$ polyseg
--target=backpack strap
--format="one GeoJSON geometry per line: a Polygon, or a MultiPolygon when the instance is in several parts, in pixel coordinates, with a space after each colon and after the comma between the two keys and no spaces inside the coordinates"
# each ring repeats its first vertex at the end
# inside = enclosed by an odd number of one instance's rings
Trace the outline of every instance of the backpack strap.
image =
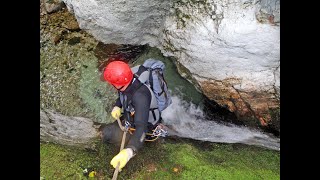
{"type": "MultiPolygon", "coordinates": [[[[158,120],[157,119],[156,113],[155,110],[156,110],[160,113],[158,106],[154,108],[153,107],[154,107],[152,102],[155,101],[156,101],[156,97],[154,96],[153,87],[153,78],[152,73],[153,73],[151,68],[148,68],[142,65],[138,66],[136,66],[132,68],[133,74],[134,72],[134,77],[139,80],[142,84],[145,84],[147,81],[149,84],[150,85],[146,85],[150,92],[152,97],[151,101],[151,105],[152,107],[150,107],[149,111],[151,111],[154,121],[158,120]]],[[[161,114],[159,114],[159,117],[161,118],[161,114]]]]}
{"type": "Polygon", "coordinates": [[[139,67],[136,73],[134,73],[134,77],[136,77],[141,83],[145,83],[149,78],[149,74],[151,74],[150,69],[147,68],[142,65],[140,66],[139,67]]]}
{"type": "Polygon", "coordinates": [[[131,102],[132,97],[136,91],[137,90],[144,84],[142,83],[136,79],[130,86],[126,93],[128,97],[128,102],[131,102]]]}

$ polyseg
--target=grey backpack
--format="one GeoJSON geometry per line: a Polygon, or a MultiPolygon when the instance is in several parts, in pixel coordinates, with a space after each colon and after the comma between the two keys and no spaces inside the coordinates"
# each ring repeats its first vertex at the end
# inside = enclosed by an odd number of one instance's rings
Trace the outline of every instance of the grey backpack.
{"type": "Polygon", "coordinates": [[[156,98],[158,106],[159,111],[162,111],[169,106],[172,102],[172,101],[168,88],[167,83],[164,78],[164,74],[165,66],[163,62],[159,60],[152,59],[148,59],[140,66],[134,67],[133,70],[135,77],[139,79],[139,81],[149,86],[153,92],[156,98]]]}

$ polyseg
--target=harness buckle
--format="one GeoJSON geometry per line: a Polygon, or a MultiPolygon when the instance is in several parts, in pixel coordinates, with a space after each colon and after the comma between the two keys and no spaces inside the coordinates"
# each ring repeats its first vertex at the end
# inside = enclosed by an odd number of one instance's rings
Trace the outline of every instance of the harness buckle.
{"type": "Polygon", "coordinates": [[[125,124],[124,128],[128,131],[131,126],[131,123],[129,121],[125,120],[125,124]]]}

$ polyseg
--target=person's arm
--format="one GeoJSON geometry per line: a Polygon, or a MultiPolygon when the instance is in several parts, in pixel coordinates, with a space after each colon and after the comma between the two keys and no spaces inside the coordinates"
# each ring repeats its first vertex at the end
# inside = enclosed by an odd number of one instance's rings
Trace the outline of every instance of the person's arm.
{"type": "Polygon", "coordinates": [[[143,146],[145,138],[145,133],[147,132],[148,128],[147,129],[149,115],[149,111],[151,100],[151,96],[150,91],[146,88],[144,88],[140,90],[142,91],[137,91],[134,95],[132,100],[135,111],[134,117],[135,131],[130,139],[126,148],[132,148],[135,153],[143,146]]]}
{"type": "Polygon", "coordinates": [[[121,105],[120,97],[118,97],[114,105],[115,106],[120,107],[118,108],[122,108],[122,103],[121,105]]]}

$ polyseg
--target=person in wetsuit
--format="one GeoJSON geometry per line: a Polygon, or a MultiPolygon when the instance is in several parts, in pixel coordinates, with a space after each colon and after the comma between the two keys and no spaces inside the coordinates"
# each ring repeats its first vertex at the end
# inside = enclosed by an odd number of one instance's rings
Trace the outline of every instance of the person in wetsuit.
{"type": "MultiPolygon", "coordinates": [[[[161,117],[160,112],[157,108],[156,100],[153,93],[151,93],[150,88],[144,84],[140,82],[138,78],[134,76],[132,71],[128,64],[122,61],[111,61],[106,67],[103,74],[104,79],[118,90],[119,96],[112,110],[111,114],[114,119],[121,119],[123,124],[124,121],[128,121],[135,130],[132,134],[127,133],[125,148],[111,160],[110,164],[115,168],[120,161],[120,171],[127,163],[139,150],[143,146],[147,131],[156,126],[160,121],[161,117]],[[122,108],[123,114],[121,112],[122,108]]],[[[102,129],[102,138],[103,142],[119,144],[121,143],[121,138],[123,133],[116,120],[113,123],[109,124],[102,129]]]]}

